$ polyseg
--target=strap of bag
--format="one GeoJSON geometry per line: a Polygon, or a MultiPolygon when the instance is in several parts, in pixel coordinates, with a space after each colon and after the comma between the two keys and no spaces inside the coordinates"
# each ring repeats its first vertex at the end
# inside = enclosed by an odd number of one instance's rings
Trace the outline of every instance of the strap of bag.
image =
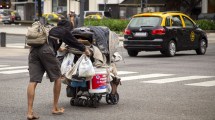
{"type": "Polygon", "coordinates": [[[59,41],[60,39],[56,37],[50,35],[47,37],[49,37],[56,40],[58,43],[59,45],[59,41]]]}
{"type": "Polygon", "coordinates": [[[48,39],[48,35],[45,29],[44,25],[43,25],[38,21],[42,30],[46,35],[46,40],[48,45],[49,44],[48,39]]]}

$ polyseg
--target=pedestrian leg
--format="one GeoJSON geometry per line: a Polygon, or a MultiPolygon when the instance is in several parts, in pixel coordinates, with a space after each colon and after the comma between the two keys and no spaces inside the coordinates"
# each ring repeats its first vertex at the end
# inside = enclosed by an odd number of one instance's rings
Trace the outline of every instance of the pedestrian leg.
{"type": "Polygon", "coordinates": [[[30,82],[28,86],[27,91],[28,105],[27,119],[37,119],[40,117],[35,116],[33,112],[33,105],[35,93],[35,91],[37,84],[36,82],[30,82]]]}
{"type": "Polygon", "coordinates": [[[60,115],[64,113],[64,109],[62,108],[59,109],[58,105],[59,95],[60,97],[61,85],[61,77],[59,78],[56,80],[55,79],[53,91],[54,93],[54,97],[53,106],[52,113],[55,114],[60,115]]]}

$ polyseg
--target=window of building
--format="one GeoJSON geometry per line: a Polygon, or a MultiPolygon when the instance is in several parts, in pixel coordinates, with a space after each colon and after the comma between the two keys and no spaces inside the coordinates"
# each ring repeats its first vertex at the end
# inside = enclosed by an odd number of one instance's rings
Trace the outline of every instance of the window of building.
{"type": "Polygon", "coordinates": [[[52,0],[52,12],[59,13],[63,14],[63,13],[67,12],[67,0],[52,0]]]}

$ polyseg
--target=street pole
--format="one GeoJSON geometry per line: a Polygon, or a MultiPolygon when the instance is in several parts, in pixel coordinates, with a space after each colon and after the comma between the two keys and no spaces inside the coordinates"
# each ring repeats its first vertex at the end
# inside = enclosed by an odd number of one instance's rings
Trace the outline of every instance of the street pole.
{"type": "Polygon", "coordinates": [[[143,13],[143,0],[141,0],[141,13],[143,13]]]}
{"type": "Polygon", "coordinates": [[[37,5],[38,3],[38,18],[42,17],[42,11],[41,8],[42,10],[41,4],[41,0],[38,0],[37,5]]]}
{"type": "Polygon", "coordinates": [[[80,24],[77,26],[80,27],[84,26],[84,8],[85,0],[80,0],[80,24]]]}
{"type": "Polygon", "coordinates": [[[145,6],[147,10],[148,13],[148,8],[147,3],[148,5],[148,0],[145,0],[145,6]]]}

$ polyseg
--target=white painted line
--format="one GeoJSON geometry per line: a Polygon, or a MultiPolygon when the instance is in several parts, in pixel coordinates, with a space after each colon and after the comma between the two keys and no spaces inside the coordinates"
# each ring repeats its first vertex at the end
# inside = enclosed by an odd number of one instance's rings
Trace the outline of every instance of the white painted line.
{"type": "Polygon", "coordinates": [[[213,81],[208,81],[196,83],[189,84],[185,84],[185,85],[194,86],[199,86],[208,87],[215,86],[215,80],[213,81]]]}
{"type": "Polygon", "coordinates": [[[0,68],[0,70],[6,70],[17,69],[28,68],[28,66],[18,66],[14,67],[8,67],[0,68]]]}
{"type": "Polygon", "coordinates": [[[124,71],[118,71],[117,74],[119,75],[130,74],[139,73],[137,72],[124,71]]]}
{"type": "Polygon", "coordinates": [[[15,48],[25,48],[25,44],[7,44],[6,47],[15,48]]]}
{"type": "MultiPolygon", "coordinates": [[[[117,74],[119,75],[130,74],[139,73],[137,72],[124,71],[118,71],[117,74]]],[[[106,73],[106,71],[102,72],[100,73],[106,73]]]]}
{"type": "Polygon", "coordinates": [[[144,81],[141,82],[145,83],[154,83],[158,84],[169,83],[174,82],[185,81],[197,79],[210,78],[215,77],[215,76],[188,76],[186,77],[177,77],[173,78],[161,79],[156,80],[144,81]]]}
{"type": "Polygon", "coordinates": [[[11,65],[9,65],[0,65],[0,67],[7,67],[11,65]]]}
{"type": "Polygon", "coordinates": [[[22,69],[24,70],[17,70],[5,71],[1,71],[0,74],[9,74],[22,73],[28,72],[28,70],[26,69],[22,69]]]}
{"type": "Polygon", "coordinates": [[[121,81],[128,81],[140,79],[149,78],[162,77],[167,76],[171,76],[175,74],[148,74],[146,75],[133,76],[121,77],[121,81]]]}

